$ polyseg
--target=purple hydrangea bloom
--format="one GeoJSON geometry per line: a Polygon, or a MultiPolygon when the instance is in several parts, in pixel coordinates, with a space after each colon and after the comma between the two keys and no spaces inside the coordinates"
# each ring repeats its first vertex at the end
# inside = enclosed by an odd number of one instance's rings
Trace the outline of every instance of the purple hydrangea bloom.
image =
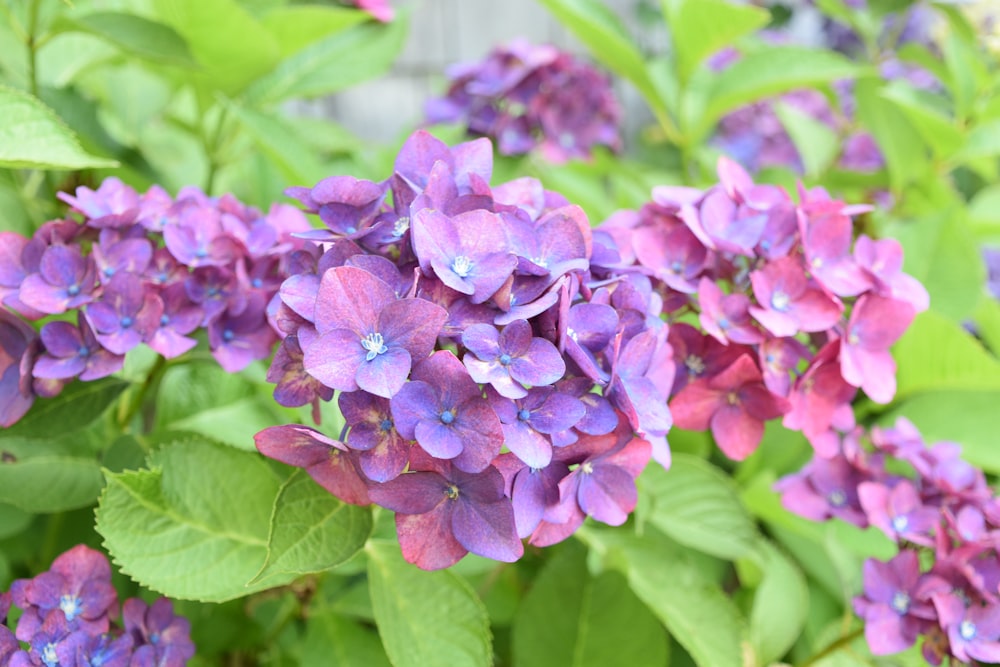
{"type": "Polygon", "coordinates": [[[130,637],[135,648],[130,667],[183,667],[195,652],[195,647],[190,638],[190,622],[185,618],[175,615],[171,601],[161,597],[150,606],[138,598],[127,599],[122,605],[122,619],[125,631],[130,637]]]}
{"type": "Polygon", "coordinates": [[[386,482],[396,477],[404,471],[409,460],[411,442],[402,436],[396,428],[389,400],[362,391],[339,394],[338,404],[347,425],[350,429],[346,443],[351,449],[360,451],[359,463],[366,477],[375,482],[386,482]]]}
{"type": "Polygon", "coordinates": [[[471,353],[464,356],[463,361],[474,381],[491,384],[500,395],[509,398],[522,398],[528,394],[525,386],[543,386],[553,384],[562,377],[566,370],[564,362],[556,347],[549,341],[532,335],[531,325],[525,320],[515,320],[498,332],[493,326],[482,324],[470,325],[462,335],[462,342],[471,353]]]}
{"type": "Polygon", "coordinates": [[[160,297],[147,291],[146,286],[130,273],[119,273],[110,279],[100,297],[88,305],[85,312],[87,319],[94,331],[96,337],[103,347],[113,354],[122,355],[150,338],[160,324],[164,306],[160,297]]]}
{"type": "Polygon", "coordinates": [[[108,376],[120,370],[124,363],[124,356],[112,353],[101,345],[82,312],[78,312],[78,327],[68,322],[59,320],[46,323],[39,334],[46,351],[36,359],[32,372],[35,377],[45,379],[62,380],[78,377],[82,380],[89,381],[108,376]]]}
{"type": "Polygon", "coordinates": [[[20,287],[19,297],[21,302],[38,311],[49,314],[59,314],[81,306],[92,300],[94,291],[97,285],[96,270],[92,259],[88,256],[84,256],[78,247],[58,244],[49,246],[42,254],[38,272],[26,276],[20,287]]]}
{"type": "Polygon", "coordinates": [[[64,192],[57,193],[57,197],[71,206],[73,210],[83,215],[86,219],[89,226],[100,228],[117,228],[128,227],[134,223],[140,211],[140,199],[136,192],[115,176],[104,179],[96,191],[84,186],[77,187],[75,197],[64,192]]]}
{"type": "Polygon", "coordinates": [[[34,394],[25,385],[21,367],[30,347],[39,336],[33,328],[5,309],[0,308],[0,426],[9,427],[23,416],[33,404],[34,394]]]}
{"type": "Polygon", "coordinates": [[[887,403],[891,400],[896,388],[895,372],[896,366],[889,349],[903,334],[915,316],[915,310],[910,303],[867,293],[859,299],[851,314],[841,346],[841,371],[846,382],[862,389],[874,402],[887,403]]]}
{"type": "Polygon", "coordinates": [[[957,595],[946,593],[937,593],[932,598],[941,624],[948,636],[950,653],[963,662],[979,661],[986,663],[1000,663],[1000,605],[981,605],[975,602],[968,603],[957,595]]]}
{"type": "Polygon", "coordinates": [[[534,469],[542,469],[550,464],[552,457],[551,434],[568,429],[580,422],[586,414],[586,405],[577,398],[557,391],[552,387],[537,387],[529,390],[525,397],[513,400],[505,398],[494,392],[489,393],[490,402],[502,424],[504,445],[528,466],[534,469]]]}
{"type": "Polygon", "coordinates": [[[873,655],[883,655],[903,651],[914,644],[918,635],[929,625],[935,611],[921,593],[922,580],[917,552],[912,550],[903,550],[886,563],[871,558],[864,562],[864,595],[854,599],[855,611],[865,619],[865,636],[873,655]]]}

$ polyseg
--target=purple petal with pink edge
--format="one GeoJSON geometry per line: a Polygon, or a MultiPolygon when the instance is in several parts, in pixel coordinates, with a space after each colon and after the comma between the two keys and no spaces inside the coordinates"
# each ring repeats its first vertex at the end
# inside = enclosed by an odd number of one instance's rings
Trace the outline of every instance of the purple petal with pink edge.
{"type": "Polygon", "coordinates": [[[89,621],[99,620],[112,612],[112,607],[116,612],[118,600],[117,591],[109,581],[91,579],[86,581],[80,586],[78,595],[81,607],[80,617],[89,621]]]}
{"type": "Polygon", "coordinates": [[[54,286],[67,287],[75,284],[82,290],[87,290],[90,286],[82,283],[87,271],[89,259],[83,257],[78,247],[58,244],[50,246],[46,249],[42,256],[39,268],[41,274],[48,283],[54,286]]]}
{"type": "Polygon", "coordinates": [[[585,520],[586,516],[579,508],[574,500],[569,506],[568,510],[565,514],[564,521],[554,522],[547,515],[532,533],[528,541],[532,545],[538,547],[544,547],[556,544],[566,539],[575,533],[585,520]]]}
{"type": "Polygon", "coordinates": [[[326,458],[320,462],[310,465],[306,469],[307,474],[321,486],[333,495],[346,503],[362,506],[369,505],[371,501],[369,497],[369,484],[361,472],[353,455],[340,450],[331,448],[326,458]]]}
{"type": "Polygon", "coordinates": [[[467,549],[458,542],[452,531],[452,512],[451,503],[446,503],[434,511],[423,514],[397,514],[395,518],[396,530],[403,556],[406,561],[424,570],[436,570],[446,568],[458,562],[468,553],[467,549]]]}
{"type": "Polygon", "coordinates": [[[423,381],[416,380],[406,383],[392,398],[390,404],[392,416],[396,429],[405,438],[414,440],[416,425],[423,420],[431,420],[438,418],[440,407],[439,395],[433,386],[423,381]]]}
{"type": "Polygon", "coordinates": [[[432,456],[441,459],[452,459],[461,454],[465,445],[463,437],[451,426],[443,423],[438,419],[427,419],[417,422],[414,429],[415,438],[422,449],[432,456]]]}
{"type": "Polygon", "coordinates": [[[895,299],[909,303],[917,313],[925,312],[929,307],[930,303],[929,294],[923,284],[915,278],[907,274],[900,273],[895,276],[890,286],[890,295],[895,299]]]}
{"type": "Polygon", "coordinates": [[[552,445],[548,438],[532,428],[526,422],[516,421],[512,424],[503,424],[504,444],[512,452],[523,462],[530,467],[536,469],[541,469],[550,464],[552,457],[552,445]]]}
{"type": "Polygon", "coordinates": [[[744,194],[750,191],[754,186],[753,180],[740,164],[724,155],[717,160],[716,173],[727,195],[735,201],[741,201],[744,194]]]}
{"type": "Polygon", "coordinates": [[[637,502],[637,493],[634,478],[627,472],[615,466],[597,465],[590,474],[581,474],[577,497],[581,509],[589,516],[600,522],[615,526],[624,524],[637,502]]]}
{"type": "MultiPolygon", "coordinates": [[[[673,418],[664,397],[649,378],[642,377],[638,378],[620,378],[618,383],[623,389],[631,408],[628,412],[634,412],[634,422],[632,425],[639,433],[657,435],[665,435],[673,425],[673,418]]],[[[623,399],[619,391],[615,391],[612,397],[614,403],[622,407],[623,399]]],[[[630,423],[633,418],[630,414],[630,423]]]]}
{"type": "Polygon", "coordinates": [[[408,351],[414,360],[420,360],[430,355],[448,317],[448,312],[441,306],[420,298],[407,298],[388,304],[379,315],[378,322],[379,329],[390,345],[403,347],[408,351]]]}
{"type": "Polygon", "coordinates": [[[308,373],[328,387],[344,391],[354,391],[358,389],[356,377],[360,366],[366,362],[366,349],[361,345],[359,336],[355,332],[345,329],[334,329],[323,334],[304,349],[303,366],[308,373]]]}
{"type": "Polygon", "coordinates": [[[506,499],[493,503],[483,504],[464,501],[460,495],[452,515],[452,525],[455,537],[463,546],[471,552],[484,557],[503,562],[514,562],[524,555],[523,546],[518,536],[515,525],[513,508],[506,499]]]}
{"type": "Polygon", "coordinates": [[[342,443],[331,439],[319,432],[306,426],[291,425],[269,427],[257,433],[254,437],[256,448],[265,456],[296,467],[306,467],[319,463],[329,457],[331,449],[346,449],[342,443]]]}
{"type": "Polygon", "coordinates": [[[463,450],[454,460],[455,467],[464,472],[477,473],[485,469],[496,456],[500,453],[504,438],[502,426],[494,411],[484,399],[474,399],[461,405],[455,424],[455,431],[463,442],[463,450]]]}
{"type": "Polygon", "coordinates": [[[745,411],[750,415],[762,421],[778,418],[789,411],[790,405],[785,398],[773,394],[760,382],[744,384],[739,390],[738,395],[739,401],[745,411]]]}
{"type": "Polygon", "coordinates": [[[484,137],[454,145],[450,150],[454,159],[455,169],[455,180],[462,189],[470,189],[470,175],[474,174],[488,183],[492,175],[493,165],[493,149],[490,140],[484,137]]]}
{"type": "Polygon", "coordinates": [[[106,350],[99,348],[88,357],[86,367],[79,375],[79,379],[83,381],[91,381],[107,377],[119,371],[123,368],[125,359],[124,355],[116,355],[106,350]]]}
{"type": "Polygon", "coordinates": [[[462,344],[479,359],[485,361],[492,361],[500,355],[499,338],[499,333],[496,328],[488,324],[471,324],[462,334],[462,344]]]}
{"type": "Polygon", "coordinates": [[[719,447],[727,457],[733,460],[741,461],[754,452],[763,437],[764,429],[763,422],[749,415],[738,405],[723,404],[711,418],[711,431],[719,447]]]}
{"type": "Polygon", "coordinates": [[[380,439],[374,447],[361,453],[359,457],[359,463],[362,471],[372,482],[387,482],[399,476],[405,470],[409,460],[410,444],[400,436],[398,432],[392,431],[387,436],[380,439]]]}
{"type": "Polygon", "coordinates": [[[482,303],[486,298],[474,299],[477,287],[471,272],[463,277],[453,269],[454,258],[432,256],[429,261],[433,274],[450,288],[468,297],[472,303],[482,303]]]}
{"type": "Polygon", "coordinates": [[[53,286],[39,274],[34,273],[25,277],[20,286],[18,297],[22,303],[39,312],[47,314],[59,314],[66,311],[70,298],[67,294],[65,289],[53,286]]]}
{"type": "Polygon", "coordinates": [[[533,338],[525,354],[512,360],[509,367],[512,378],[524,384],[536,387],[550,385],[562,378],[566,370],[565,362],[556,347],[546,339],[540,338],[533,338]]]}
{"type": "Polygon", "coordinates": [[[450,484],[447,479],[434,472],[412,472],[401,475],[390,481],[372,486],[369,492],[372,501],[378,505],[392,511],[404,514],[424,514],[433,510],[447,501],[450,484]]]}
{"type": "Polygon", "coordinates": [[[315,313],[315,323],[318,331],[322,334],[335,329],[348,329],[363,336],[371,333],[376,323],[380,311],[389,304],[396,301],[396,295],[393,288],[363,269],[345,266],[328,269],[322,276],[317,295],[315,313]]]}
{"type": "Polygon", "coordinates": [[[296,313],[311,323],[315,321],[316,300],[320,285],[320,277],[314,274],[299,274],[287,278],[282,284],[279,290],[281,300],[296,313]]]}
{"type": "Polygon", "coordinates": [[[518,263],[518,259],[514,254],[507,252],[491,252],[491,253],[476,255],[474,259],[469,279],[475,288],[469,300],[475,304],[483,303],[495,295],[510,277],[518,263]]]}
{"type": "Polygon", "coordinates": [[[370,360],[363,358],[357,368],[355,380],[359,388],[372,394],[386,398],[390,398],[397,393],[406,381],[411,368],[411,357],[407,350],[396,347],[391,347],[384,353],[378,354],[370,360]]]}
{"type": "Polygon", "coordinates": [[[68,357],[77,355],[83,343],[83,338],[78,328],[66,321],[56,320],[45,324],[41,329],[40,337],[45,349],[54,357],[68,357]]]}
{"type": "Polygon", "coordinates": [[[865,637],[872,655],[886,655],[906,650],[915,643],[917,633],[910,633],[908,637],[904,631],[904,619],[887,604],[876,604],[865,614],[865,637]]]}
{"type": "Polygon", "coordinates": [[[500,353],[516,357],[527,354],[533,341],[531,326],[527,320],[521,319],[512,322],[503,328],[499,335],[498,341],[500,353]]]}
{"type": "Polygon", "coordinates": [[[35,378],[51,380],[66,380],[80,375],[87,367],[87,358],[74,355],[69,357],[57,358],[44,354],[37,358],[32,368],[31,373],[35,378]]]}
{"type": "Polygon", "coordinates": [[[425,382],[434,387],[443,406],[447,408],[456,408],[461,403],[470,399],[478,399],[482,394],[482,390],[472,379],[463,365],[450,350],[441,350],[436,352],[416,366],[411,379],[425,382]]]}
{"type": "Polygon", "coordinates": [[[586,414],[574,427],[581,432],[590,435],[604,435],[613,431],[618,424],[618,416],[611,404],[605,397],[591,393],[586,393],[579,398],[586,408],[586,414]]]}
{"type": "MultiPolygon", "coordinates": [[[[416,212],[411,219],[411,236],[414,252],[425,275],[432,272],[432,259],[440,262],[438,275],[447,274],[458,277],[451,269],[450,264],[455,255],[462,254],[459,250],[460,242],[457,227],[451,218],[436,209],[425,208],[416,212]]],[[[458,291],[470,294],[464,288],[458,291]]]]}

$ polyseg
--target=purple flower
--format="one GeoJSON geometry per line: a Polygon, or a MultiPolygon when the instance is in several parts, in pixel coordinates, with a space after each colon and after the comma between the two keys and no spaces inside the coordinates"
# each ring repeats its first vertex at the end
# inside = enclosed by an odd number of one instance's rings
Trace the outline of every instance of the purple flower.
{"type": "Polygon", "coordinates": [[[947,632],[951,654],[963,662],[979,661],[987,663],[1000,663],[1000,605],[981,605],[975,602],[968,603],[957,595],[946,593],[935,593],[932,598],[942,628],[947,632]]]}
{"type": "Polygon", "coordinates": [[[38,272],[26,276],[20,287],[19,298],[26,305],[41,312],[51,314],[59,314],[78,307],[92,300],[96,284],[96,271],[92,259],[84,256],[78,247],[58,244],[49,246],[42,254],[38,272]]]}
{"type": "Polygon", "coordinates": [[[904,540],[929,547],[933,547],[932,529],[940,530],[940,512],[937,508],[924,505],[917,488],[908,480],[900,480],[891,488],[879,482],[862,482],[858,487],[858,499],[867,516],[870,524],[880,529],[891,539],[898,542],[904,540]]]}
{"type": "Polygon", "coordinates": [[[883,655],[903,651],[914,644],[918,635],[931,624],[935,609],[921,595],[921,585],[923,581],[920,571],[917,551],[903,550],[886,563],[871,558],[864,562],[864,595],[854,599],[855,610],[865,621],[865,637],[873,655],[883,655]]]}
{"type": "Polygon", "coordinates": [[[341,236],[358,239],[371,231],[371,225],[380,209],[387,190],[386,184],[357,179],[350,176],[333,176],[320,181],[313,188],[293,187],[286,190],[285,194],[299,200],[306,208],[306,212],[317,213],[330,231],[319,230],[306,232],[299,236],[316,240],[329,240],[341,236]]]}
{"type": "Polygon", "coordinates": [[[895,393],[896,385],[895,374],[896,366],[888,348],[896,342],[909,326],[916,313],[910,303],[867,293],[855,304],[842,341],[840,359],[842,373],[845,380],[854,386],[859,387],[876,403],[888,403],[895,393]]]}
{"type": "Polygon", "coordinates": [[[689,294],[694,293],[697,289],[697,279],[706,265],[707,254],[706,247],[689,229],[681,224],[665,225],[659,224],[641,226],[635,230],[632,243],[636,258],[641,265],[651,270],[654,276],[664,282],[672,289],[689,294]]]}
{"type": "Polygon", "coordinates": [[[747,295],[738,293],[724,294],[715,282],[703,277],[698,284],[698,298],[701,309],[699,321],[704,331],[726,346],[730,341],[741,344],[754,344],[763,342],[764,338],[762,332],[753,325],[750,316],[750,301],[747,295]]]}
{"type": "Polygon", "coordinates": [[[111,583],[111,569],[107,559],[102,553],[81,544],[58,556],[48,570],[31,579],[18,579],[13,582],[11,588],[13,602],[23,610],[16,631],[17,639],[30,642],[52,615],[64,623],[69,631],[80,629],[94,635],[109,631],[111,617],[117,616],[117,594],[111,583]]]}
{"type": "Polygon", "coordinates": [[[36,359],[32,372],[36,378],[62,380],[79,376],[81,380],[88,381],[98,379],[113,374],[122,368],[125,356],[114,354],[103,347],[97,339],[83,313],[78,312],[78,327],[64,321],[53,321],[45,324],[39,335],[46,351],[36,359]]]}
{"type": "Polygon", "coordinates": [[[163,302],[156,294],[147,292],[146,286],[132,274],[120,273],[110,279],[99,299],[89,304],[86,309],[86,316],[93,329],[97,339],[105,349],[114,354],[124,354],[149,338],[159,325],[163,312],[163,302]]]}
{"type": "Polygon", "coordinates": [[[553,384],[562,377],[566,370],[564,361],[555,346],[548,340],[532,336],[531,325],[525,320],[514,320],[499,332],[491,325],[477,324],[468,327],[462,335],[462,342],[471,353],[464,356],[463,361],[474,381],[491,384],[500,395],[509,398],[522,398],[528,394],[525,386],[543,386],[553,384]]]}
{"type": "Polygon", "coordinates": [[[789,337],[801,332],[816,332],[828,330],[838,322],[843,306],[828,296],[820,289],[810,286],[801,264],[796,259],[785,257],[770,262],[762,269],[750,274],[754,294],[760,306],[751,306],[748,311],[766,328],[777,337],[789,337]]]}
{"type": "Polygon", "coordinates": [[[261,294],[253,294],[249,297],[246,307],[236,315],[227,311],[209,325],[208,332],[209,345],[213,356],[223,369],[231,373],[238,372],[256,360],[267,358],[270,354],[277,336],[268,324],[265,313],[266,305],[261,294]]]}
{"type": "Polygon", "coordinates": [[[126,272],[132,274],[143,274],[151,264],[153,249],[149,240],[145,238],[127,238],[119,241],[114,234],[102,233],[100,243],[94,245],[92,250],[97,272],[97,276],[102,284],[106,284],[114,276],[120,272],[126,272]]]}
{"type": "Polygon", "coordinates": [[[116,177],[105,178],[96,191],[84,186],[77,187],[75,197],[64,192],[57,193],[57,197],[71,206],[73,210],[86,217],[88,226],[100,228],[121,228],[133,225],[140,210],[140,200],[136,192],[116,177]]]}
{"type": "Polygon", "coordinates": [[[339,394],[338,404],[347,425],[350,429],[346,443],[351,449],[360,451],[359,462],[362,470],[369,479],[376,482],[386,482],[396,477],[404,471],[409,460],[411,442],[403,437],[396,428],[388,399],[359,391],[339,394]]]}
{"type": "Polygon", "coordinates": [[[266,380],[276,384],[274,391],[275,400],[281,405],[288,407],[296,407],[306,405],[319,399],[329,401],[333,396],[334,390],[326,386],[306,372],[303,362],[304,356],[296,335],[290,335],[285,337],[275,354],[267,373],[266,380]]]}
{"type": "Polygon", "coordinates": [[[402,387],[414,362],[421,360],[430,354],[447,316],[445,309],[426,300],[415,298],[398,299],[392,287],[362,269],[344,266],[330,269],[323,275],[317,296],[315,318],[319,337],[304,349],[304,366],[309,373],[331,388],[347,391],[361,389],[389,399],[402,387]]]}
{"type": "Polygon", "coordinates": [[[858,461],[849,458],[841,454],[830,458],[815,457],[799,472],[783,477],[774,485],[774,489],[781,494],[781,503],[788,511],[814,521],[822,521],[836,517],[863,528],[868,526],[867,516],[861,507],[857,491],[859,485],[863,482],[878,478],[869,467],[858,461]]]}
{"type": "Polygon", "coordinates": [[[198,328],[203,318],[203,310],[188,298],[186,289],[182,283],[176,282],[166,286],[158,292],[162,306],[162,312],[156,326],[146,342],[149,347],[167,359],[179,356],[196,346],[198,340],[186,336],[198,328]]]}
{"type": "Polygon", "coordinates": [[[448,462],[432,459],[424,455],[411,458],[411,471],[383,484],[373,487],[370,492],[373,501],[381,506],[396,512],[397,533],[404,557],[407,561],[427,570],[445,568],[457,562],[468,552],[503,562],[514,562],[523,555],[523,546],[517,535],[512,506],[504,495],[504,479],[492,465],[477,473],[463,472],[448,462]]]}
{"type": "Polygon", "coordinates": [[[21,369],[21,365],[32,343],[38,339],[38,335],[33,328],[5,309],[0,308],[0,426],[9,427],[23,416],[33,404],[34,395],[25,384],[21,369]]]}
{"type": "Polygon", "coordinates": [[[449,351],[438,351],[415,367],[412,376],[412,381],[404,385],[391,401],[392,414],[398,431],[404,438],[415,439],[425,452],[439,459],[452,460],[457,468],[467,472],[478,472],[486,468],[500,451],[504,436],[500,420],[461,362],[449,351]]]}
{"type": "Polygon", "coordinates": [[[195,652],[195,647],[190,638],[190,624],[187,619],[174,614],[173,605],[169,599],[161,597],[150,606],[138,598],[129,598],[122,605],[122,619],[125,631],[131,638],[136,649],[130,667],[183,667],[195,652]]]}
{"type": "Polygon", "coordinates": [[[176,259],[189,267],[222,266],[231,264],[235,259],[243,254],[243,249],[239,243],[226,232],[220,211],[206,202],[204,203],[197,198],[182,198],[180,194],[174,208],[175,214],[163,228],[163,238],[167,248],[176,259]]]}
{"type": "Polygon", "coordinates": [[[538,387],[530,389],[525,397],[513,400],[505,398],[493,392],[489,393],[490,402],[502,423],[504,445],[528,466],[534,469],[545,468],[551,462],[552,450],[551,434],[566,430],[574,426],[585,417],[587,411],[583,402],[576,398],[559,392],[551,387],[538,387]]]}

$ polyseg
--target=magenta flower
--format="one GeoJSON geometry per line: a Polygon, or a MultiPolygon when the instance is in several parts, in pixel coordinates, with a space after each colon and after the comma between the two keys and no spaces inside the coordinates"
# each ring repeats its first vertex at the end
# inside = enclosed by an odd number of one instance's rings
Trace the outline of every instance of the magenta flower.
{"type": "Polygon", "coordinates": [[[661,280],[672,289],[689,294],[697,292],[697,280],[705,266],[707,258],[706,246],[686,227],[679,223],[669,226],[661,224],[644,225],[637,228],[632,237],[632,245],[636,258],[640,264],[651,271],[653,276],[661,280]]]}
{"type": "Polygon", "coordinates": [[[855,304],[842,341],[840,359],[843,378],[852,385],[860,388],[876,403],[888,403],[896,392],[895,372],[896,366],[889,349],[907,329],[915,316],[914,308],[910,303],[867,293],[855,304]]]}
{"type": "Polygon", "coordinates": [[[975,602],[968,603],[959,596],[948,593],[935,593],[932,599],[941,625],[948,635],[951,654],[963,662],[979,661],[986,663],[1000,663],[1000,605],[981,605],[975,602]]]}
{"type": "Polygon", "coordinates": [[[754,326],[749,314],[750,302],[749,297],[741,293],[724,294],[715,282],[703,277],[698,284],[698,299],[701,310],[699,321],[704,331],[726,346],[730,342],[742,344],[752,344],[761,343],[764,339],[762,332],[754,326]]]}
{"type": "Polygon", "coordinates": [[[932,529],[940,529],[940,512],[938,508],[925,505],[913,483],[905,479],[897,482],[891,488],[879,482],[862,482],[858,487],[858,498],[870,524],[877,527],[891,539],[898,542],[904,540],[929,547],[933,547],[932,529]]]}
{"type": "Polygon", "coordinates": [[[838,322],[843,306],[818,288],[810,286],[801,264],[796,259],[785,257],[770,262],[762,269],[750,274],[754,294],[760,306],[750,306],[749,311],[765,328],[777,337],[789,337],[801,332],[818,332],[828,330],[838,322]]]}
{"type": "Polygon", "coordinates": [[[523,555],[523,546],[517,535],[512,506],[504,495],[504,479],[497,469],[491,466],[478,473],[463,472],[448,462],[424,457],[414,456],[410,466],[412,471],[371,489],[371,497],[379,505],[396,512],[397,533],[404,557],[407,561],[427,570],[449,567],[470,552],[488,558],[505,562],[514,562],[523,555]]]}
{"type": "Polygon", "coordinates": [[[315,318],[319,337],[304,349],[304,364],[307,371],[329,387],[345,391],[361,389],[389,399],[403,386],[413,363],[422,360],[430,354],[447,316],[445,309],[426,300],[415,298],[398,299],[392,287],[362,269],[346,266],[330,269],[323,275],[317,296],[315,318]]]}
{"type": "Polygon", "coordinates": [[[471,352],[462,358],[471,378],[477,382],[491,384],[500,395],[509,398],[522,398],[528,394],[525,386],[546,386],[554,383],[562,377],[566,370],[565,363],[555,346],[545,338],[533,337],[530,323],[525,320],[515,320],[498,332],[492,325],[476,324],[469,326],[462,335],[462,343],[471,352]]]}
{"type": "Polygon", "coordinates": [[[853,229],[853,223],[841,202],[830,200],[825,194],[821,197],[804,203],[800,210],[800,230],[807,268],[812,276],[831,293],[840,296],[855,296],[867,290],[871,285],[870,278],[858,265],[850,251],[853,229]]]}
{"type": "Polygon", "coordinates": [[[670,409],[677,427],[692,430],[710,429],[719,447],[730,459],[741,460],[753,453],[763,436],[765,421],[778,417],[787,412],[790,407],[786,399],[774,395],[764,386],[761,373],[749,355],[743,355],[725,370],[714,377],[691,382],[670,401],[670,409]]]}
{"type": "Polygon", "coordinates": [[[854,249],[854,257],[859,266],[869,277],[877,294],[908,302],[918,314],[929,308],[929,296],[925,287],[917,280],[911,276],[902,272],[903,254],[902,246],[897,240],[888,238],[875,241],[863,234],[857,238],[854,249]]]}

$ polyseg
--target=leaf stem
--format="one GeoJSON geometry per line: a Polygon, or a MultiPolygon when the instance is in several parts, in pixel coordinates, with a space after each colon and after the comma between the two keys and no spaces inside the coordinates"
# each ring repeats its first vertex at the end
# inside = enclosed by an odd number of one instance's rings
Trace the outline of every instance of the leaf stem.
{"type": "Polygon", "coordinates": [[[862,626],[842,636],[813,655],[799,665],[799,667],[808,667],[817,663],[821,660],[841,650],[863,635],[864,631],[864,627],[862,626]]]}
{"type": "Polygon", "coordinates": [[[168,366],[167,358],[158,356],[145,380],[140,386],[133,399],[127,404],[127,408],[119,413],[118,423],[121,429],[127,432],[132,432],[130,424],[137,414],[141,412],[143,417],[141,433],[151,432],[155,416],[155,401],[147,405],[147,400],[151,393],[154,401],[160,384],[168,366]]]}
{"type": "Polygon", "coordinates": [[[30,91],[33,96],[38,97],[39,88],[37,78],[37,36],[36,34],[40,4],[40,0],[31,0],[29,11],[27,31],[25,42],[27,49],[28,82],[30,91]]]}
{"type": "Polygon", "coordinates": [[[204,190],[206,194],[211,196],[218,170],[221,164],[217,154],[219,152],[224,124],[227,119],[228,107],[224,105],[220,105],[218,114],[214,128],[210,136],[207,134],[203,135],[203,141],[209,165],[204,190]]]}

